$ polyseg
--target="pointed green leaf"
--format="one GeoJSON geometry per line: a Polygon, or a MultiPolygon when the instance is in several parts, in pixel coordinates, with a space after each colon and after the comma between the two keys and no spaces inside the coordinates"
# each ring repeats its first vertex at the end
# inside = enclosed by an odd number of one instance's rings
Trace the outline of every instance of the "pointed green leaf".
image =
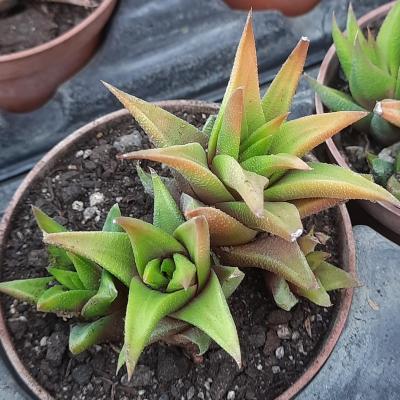
{"type": "Polygon", "coordinates": [[[323,210],[328,209],[337,205],[343,202],[343,199],[318,198],[309,198],[307,199],[302,199],[292,200],[291,203],[297,208],[301,218],[302,219],[311,215],[317,214],[323,210]]]}
{"type": "Polygon", "coordinates": [[[226,155],[218,155],[214,157],[212,167],[216,174],[226,186],[236,191],[256,216],[262,216],[264,207],[263,192],[264,188],[268,183],[268,179],[262,176],[252,172],[244,170],[236,160],[230,156],[226,155]]]}
{"type": "Polygon", "coordinates": [[[153,259],[158,258],[162,258],[170,256],[175,253],[185,253],[184,247],[171,235],[161,229],[141,220],[127,217],[121,217],[117,219],[117,223],[121,225],[128,235],[132,246],[136,265],[139,275],[142,276],[147,263],[153,259]]]}
{"type": "Polygon", "coordinates": [[[196,265],[197,274],[198,290],[201,290],[204,286],[209,276],[211,264],[210,255],[210,239],[207,221],[202,215],[191,219],[178,227],[174,233],[174,237],[183,243],[189,254],[191,261],[196,265]]]}
{"type": "Polygon", "coordinates": [[[196,280],[196,266],[186,257],[180,254],[174,254],[173,258],[175,263],[175,270],[166,290],[168,292],[170,292],[182,289],[186,290],[191,286],[195,284],[196,280]]]}
{"type": "Polygon", "coordinates": [[[306,298],[316,304],[323,307],[330,307],[332,304],[330,300],[330,296],[322,285],[322,284],[317,277],[317,281],[319,285],[319,289],[313,289],[295,288],[295,292],[299,295],[306,298]]]}
{"type": "Polygon", "coordinates": [[[315,248],[320,242],[314,234],[314,228],[312,228],[307,234],[300,237],[297,241],[300,248],[305,256],[306,256],[310,253],[314,252],[315,248]]]}
{"type": "Polygon", "coordinates": [[[150,339],[152,331],[154,330],[161,319],[178,310],[192,298],[197,287],[192,287],[187,290],[182,290],[170,293],[164,293],[151,289],[146,286],[135,276],[131,281],[125,323],[125,355],[129,379],[132,375],[135,367],[140,355],[150,339]]]}
{"type": "Polygon", "coordinates": [[[122,336],[123,330],[123,316],[118,312],[107,316],[103,317],[93,322],[85,323],[80,323],[73,326],[71,328],[69,339],[69,349],[73,355],[79,354],[96,344],[117,340],[122,336]]]}
{"type": "Polygon", "coordinates": [[[170,258],[164,258],[162,261],[161,266],[160,268],[161,272],[165,273],[169,279],[171,279],[175,270],[175,265],[174,261],[170,258]]]}
{"type": "Polygon", "coordinates": [[[237,88],[228,100],[222,119],[222,124],[218,136],[216,154],[221,154],[230,156],[236,159],[238,159],[241,136],[241,130],[243,115],[243,88],[237,88]]]}
{"type": "Polygon", "coordinates": [[[314,251],[306,255],[306,258],[309,265],[312,271],[315,271],[323,261],[330,257],[330,254],[326,252],[320,251],[314,251]]]}
{"type": "Polygon", "coordinates": [[[123,230],[119,225],[115,223],[116,218],[120,217],[121,216],[121,212],[118,204],[116,204],[112,206],[112,207],[109,211],[106,218],[105,222],[103,226],[102,231],[109,232],[123,232],[123,230]]]}
{"type": "Polygon", "coordinates": [[[232,317],[223,292],[215,272],[211,269],[210,277],[206,285],[203,289],[191,302],[187,304],[181,309],[173,314],[174,317],[187,322],[197,327],[208,335],[228,353],[232,356],[239,366],[241,366],[241,357],[239,341],[234,321],[232,317]]]}
{"type": "Polygon", "coordinates": [[[278,133],[274,135],[274,139],[269,152],[275,154],[282,153],[286,153],[301,157],[326,140],[350,125],[358,121],[362,118],[366,116],[366,112],[356,111],[344,111],[340,112],[336,112],[313,115],[304,117],[290,121],[284,124],[278,133]]]}
{"type": "Polygon", "coordinates": [[[310,167],[303,161],[298,157],[290,154],[286,154],[282,153],[282,154],[267,155],[252,157],[241,163],[242,167],[247,170],[266,177],[270,177],[275,173],[283,172],[283,171],[295,169],[302,170],[310,170],[310,167]]]}
{"type": "Polygon", "coordinates": [[[220,282],[221,287],[224,294],[225,298],[229,298],[237,288],[240,284],[244,278],[244,273],[237,268],[236,267],[232,267],[220,265],[214,265],[213,269],[217,276],[220,282]]]}
{"type": "Polygon", "coordinates": [[[264,203],[263,217],[258,217],[254,215],[245,203],[241,202],[218,203],[216,207],[238,220],[246,226],[251,229],[268,232],[281,237],[286,240],[293,241],[302,234],[302,224],[296,207],[289,203],[277,202],[268,202],[264,203]]]}
{"type": "Polygon", "coordinates": [[[210,136],[214,125],[217,117],[217,115],[210,115],[207,119],[203,127],[202,131],[208,136],[210,136]]]}
{"type": "Polygon", "coordinates": [[[337,24],[335,16],[333,17],[332,24],[332,36],[338,58],[343,71],[348,81],[351,73],[352,63],[353,43],[341,32],[337,24]]]}
{"type": "Polygon", "coordinates": [[[266,271],[266,277],[265,275],[266,282],[272,293],[275,303],[281,308],[289,312],[298,302],[298,298],[292,293],[288,284],[285,279],[275,274],[266,271]]]}
{"type": "Polygon", "coordinates": [[[399,22],[400,18],[400,5],[397,1],[386,17],[380,28],[377,38],[377,45],[381,56],[382,56],[386,63],[392,76],[397,76],[400,64],[400,49],[399,45],[400,41],[400,26],[399,22]]]}
{"type": "Polygon", "coordinates": [[[272,136],[269,136],[259,140],[250,146],[240,154],[239,159],[240,162],[243,162],[253,157],[265,155],[269,150],[273,142],[274,138],[274,136],[270,135],[272,136]]]}
{"type": "Polygon", "coordinates": [[[166,289],[165,288],[168,284],[168,280],[161,271],[161,261],[158,257],[157,259],[153,259],[148,262],[144,270],[143,275],[143,282],[153,289],[158,290],[166,289]]]}
{"type": "Polygon", "coordinates": [[[345,288],[351,288],[355,287],[360,286],[359,282],[352,275],[345,271],[325,261],[324,260],[314,272],[317,277],[320,281],[322,286],[328,291],[345,288]]]}
{"type": "Polygon", "coordinates": [[[181,193],[180,203],[180,207],[186,218],[186,213],[200,207],[205,207],[205,204],[192,197],[185,193],[181,193]]]}
{"type": "Polygon", "coordinates": [[[59,246],[71,252],[87,258],[96,263],[116,277],[128,287],[132,277],[136,272],[135,265],[135,261],[129,238],[125,233],[113,232],[67,232],[63,233],[48,234],[44,235],[44,242],[50,244],[59,246]]]}
{"type": "Polygon", "coordinates": [[[305,37],[302,37],[272,82],[262,100],[262,104],[265,120],[269,121],[280,115],[285,114],[290,110],[291,104],[298,85],[299,80],[301,76],[306,58],[309,45],[309,39],[305,37]]]}
{"type": "Polygon", "coordinates": [[[244,245],[229,247],[221,247],[216,250],[222,262],[242,268],[251,267],[260,268],[274,273],[282,277],[297,286],[305,288],[317,288],[317,283],[313,273],[310,268],[304,255],[296,242],[290,242],[275,236],[271,236],[261,235],[252,242],[244,245]]]}
{"type": "Polygon", "coordinates": [[[265,190],[264,193],[266,201],[284,201],[305,198],[320,198],[324,197],[332,199],[361,199],[375,201],[386,201],[395,204],[400,204],[391,194],[381,187],[352,171],[338,166],[329,164],[313,162],[309,164],[313,171],[290,171],[281,179],[276,183],[265,190]]]}
{"type": "Polygon", "coordinates": [[[37,301],[37,311],[58,313],[56,312],[78,313],[84,305],[96,292],[89,290],[68,290],[62,286],[58,285],[46,290],[37,301]]]}
{"type": "Polygon", "coordinates": [[[85,289],[85,287],[82,282],[79,278],[79,276],[77,272],[65,270],[54,267],[50,267],[49,269],[48,267],[48,272],[61,284],[67,288],[73,290],[81,290],[85,289]]]}
{"type": "Polygon", "coordinates": [[[118,99],[132,115],[149,137],[156,147],[162,147],[185,144],[195,142],[199,143],[205,147],[207,143],[207,136],[201,132],[195,127],[184,120],[155,105],[123,92],[109,84],[102,82],[118,99]]]}
{"type": "Polygon", "coordinates": [[[41,230],[47,233],[52,233],[65,232],[68,230],[52,218],[50,217],[41,210],[38,208],[34,206],[32,206],[32,210],[37,224],[41,230]]]}
{"type": "Polygon", "coordinates": [[[96,290],[98,289],[101,273],[99,268],[95,264],[88,260],[69,252],[67,252],[68,256],[72,262],[77,273],[81,281],[86,289],[92,290],[96,290]]]}
{"type": "Polygon", "coordinates": [[[84,318],[88,319],[98,317],[107,314],[112,304],[117,297],[118,293],[112,278],[111,274],[107,271],[103,269],[101,276],[100,285],[98,290],[96,294],[86,303],[82,309],[81,313],[84,318]]]}
{"type": "Polygon", "coordinates": [[[399,141],[400,139],[400,128],[388,122],[376,113],[375,112],[372,116],[370,124],[370,133],[373,138],[379,143],[384,146],[389,146],[399,141]]]}
{"type": "Polygon", "coordinates": [[[124,159],[146,159],[163,163],[174,169],[182,175],[189,183],[191,187],[201,201],[211,204],[220,200],[218,199],[234,199],[220,180],[212,173],[208,167],[204,149],[198,143],[192,143],[184,146],[173,146],[161,149],[155,149],[143,150],[126,154],[120,157],[124,159]]]}
{"type": "Polygon", "coordinates": [[[198,349],[197,355],[201,356],[207,352],[213,340],[205,333],[196,327],[192,327],[178,334],[178,337],[184,339],[182,340],[188,341],[196,345],[198,349]]]}
{"type": "Polygon", "coordinates": [[[161,319],[154,330],[152,332],[148,344],[154,343],[156,342],[177,334],[181,332],[190,328],[190,325],[183,321],[178,320],[174,318],[168,317],[164,317],[166,318],[161,319]]]}
{"type": "Polygon", "coordinates": [[[170,193],[157,174],[152,170],[152,176],[154,199],[153,225],[160,228],[171,235],[178,226],[182,224],[185,220],[181,212],[170,193]]]}
{"type": "Polygon", "coordinates": [[[54,281],[54,277],[46,277],[42,278],[34,278],[30,279],[16,280],[5,282],[0,282],[0,292],[8,295],[20,300],[25,301],[29,303],[36,304],[38,300],[41,296],[47,289],[50,282],[54,281]]]}
{"type": "Polygon", "coordinates": [[[210,239],[213,246],[232,245],[244,244],[252,240],[257,235],[257,231],[251,229],[244,225],[234,218],[220,210],[212,207],[199,207],[185,213],[186,218],[189,219],[200,216],[204,216],[206,218],[209,227],[210,239]]]}

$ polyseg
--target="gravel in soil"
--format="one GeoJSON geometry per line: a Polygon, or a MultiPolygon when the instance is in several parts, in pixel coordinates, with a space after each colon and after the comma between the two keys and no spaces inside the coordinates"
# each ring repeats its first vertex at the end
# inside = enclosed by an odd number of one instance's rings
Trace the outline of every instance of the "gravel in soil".
{"type": "Polygon", "coordinates": [[[0,13],[0,55],[11,54],[19,51],[26,50],[47,42],[59,36],[74,27],[89,15],[94,9],[74,5],[26,0],[22,0],[18,6],[7,12],[0,13]]]}
{"type": "MultiPolygon", "coordinates": [[[[29,305],[1,295],[1,302],[19,355],[35,379],[57,399],[111,399],[126,400],[130,398],[156,400],[181,399],[261,399],[266,400],[275,398],[298,378],[316,354],[328,332],[336,312],[338,296],[333,292],[332,299],[335,306],[329,309],[320,307],[303,300],[290,312],[279,310],[266,292],[262,272],[249,269],[243,282],[232,296],[229,302],[239,335],[243,359],[243,368],[239,370],[231,358],[215,344],[203,357],[203,362],[196,364],[184,356],[180,349],[159,343],[149,346],[142,355],[132,380],[128,383],[124,370],[115,376],[118,352],[122,343],[97,345],[78,356],[71,355],[68,350],[69,322],[53,315],[40,313],[29,305]]],[[[1,280],[43,276],[45,271],[47,257],[41,241],[41,236],[31,215],[30,204],[38,206],[69,228],[76,230],[101,229],[106,212],[115,202],[119,202],[123,214],[151,221],[152,199],[144,193],[132,162],[115,160],[117,152],[149,147],[149,143],[129,116],[112,123],[106,131],[98,130],[78,148],[74,148],[46,177],[38,182],[27,195],[20,206],[7,242],[1,270],[1,280]]],[[[335,213],[325,211],[316,219],[304,221],[307,231],[315,224],[317,229],[331,236],[326,250],[331,252],[333,262],[337,262],[335,219],[335,213]]],[[[206,114],[193,115],[184,113],[182,117],[200,126],[205,122],[206,114]]],[[[168,174],[167,170],[151,163],[143,163],[144,167],[151,165],[162,174],[168,174]]]]}

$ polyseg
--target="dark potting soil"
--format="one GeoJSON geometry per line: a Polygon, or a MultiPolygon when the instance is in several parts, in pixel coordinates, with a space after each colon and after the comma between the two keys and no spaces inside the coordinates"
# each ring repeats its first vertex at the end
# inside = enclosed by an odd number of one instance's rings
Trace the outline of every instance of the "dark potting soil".
{"type": "MultiPolygon", "coordinates": [[[[215,344],[203,357],[202,363],[196,363],[186,358],[181,349],[160,343],[149,346],[142,355],[131,382],[127,382],[125,371],[115,374],[120,343],[98,345],[77,356],[70,355],[68,348],[69,322],[50,314],[38,313],[33,306],[1,296],[4,311],[18,354],[36,380],[57,399],[116,399],[120,400],[137,399],[159,400],[178,399],[273,399],[291,385],[302,373],[316,355],[329,331],[337,310],[338,294],[332,293],[333,308],[321,308],[303,299],[290,313],[279,309],[267,293],[263,281],[262,271],[249,269],[243,282],[229,300],[231,310],[237,326],[243,358],[243,367],[240,371],[231,358],[215,344]]],[[[99,130],[60,161],[58,165],[32,188],[20,206],[7,242],[1,270],[1,280],[45,276],[47,256],[38,230],[31,214],[30,205],[35,204],[72,230],[100,230],[107,211],[115,202],[119,203],[123,214],[151,220],[152,200],[143,190],[132,162],[115,160],[115,155],[119,152],[149,147],[149,143],[131,117],[125,117],[118,122],[112,123],[106,131],[99,130]],[[96,192],[98,204],[90,204],[90,196],[96,192]]],[[[332,253],[332,262],[337,263],[337,233],[335,229],[335,212],[328,211],[304,222],[307,232],[313,226],[332,237],[325,249],[332,253]]],[[[206,114],[191,115],[183,114],[184,118],[200,126],[205,122],[206,114]]],[[[151,163],[160,173],[167,174],[167,170],[151,163]]],[[[143,163],[144,168],[151,164],[143,163]]]]}
{"type": "Polygon", "coordinates": [[[32,48],[45,43],[59,36],[74,27],[89,15],[95,9],[79,6],[66,4],[36,1],[30,0],[21,0],[16,7],[7,12],[0,13],[0,55],[9,54],[32,48]]]}

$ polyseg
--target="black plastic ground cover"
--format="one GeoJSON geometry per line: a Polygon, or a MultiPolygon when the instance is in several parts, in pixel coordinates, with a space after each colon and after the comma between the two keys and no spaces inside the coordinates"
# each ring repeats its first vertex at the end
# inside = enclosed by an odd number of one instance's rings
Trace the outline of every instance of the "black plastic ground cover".
{"type": "MultiPolygon", "coordinates": [[[[89,65],[68,82],[59,88],[53,99],[37,111],[24,114],[0,113],[0,182],[28,171],[41,155],[76,128],[97,117],[121,107],[100,83],[101,79],[109,82],[126,91],[148,100],[194,98],[216,101],[220,100],[231,69],[234,53],[247,13],[230,10],[222,0],[120,0],[103,45],[89,65]]],[[[343,27],[348,0],[323,0],[319,6],[307,15],[295,18],[287,18],[277,12],[254,12],[261,81],[266,84],[273,76],[276,70],[302,35],[309,36],[312,42],[308,64],[319,63],[331,41],[330,35],[331,17],[334,10],[339,22],[343,27]]],[[[384,2],[384,0],[353,1],[358,16],[384,2]]]]}

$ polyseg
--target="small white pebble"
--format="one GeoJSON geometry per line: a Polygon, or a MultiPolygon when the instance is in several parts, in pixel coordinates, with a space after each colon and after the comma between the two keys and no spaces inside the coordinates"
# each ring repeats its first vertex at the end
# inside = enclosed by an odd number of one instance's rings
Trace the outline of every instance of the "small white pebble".
{"type": "Polygon", "coordinates": [[[280,346],[275,350],[275,354],[276,358],[280,360],[281,359],[284,357],[284,347],[282,346],[280,346]]]}
{"type": "Polygon", "coordinates": [[[41,347],[42,347],[46,346],[47,342],[47,338],[48,340],[47,336],[45,336],[41,338],[40,343],[39,343],[41,347]]]}
{"type": "Polygon", "coordinates": [[[227,396],[227,400],[234,400],[235,398],[235,391],[232,390],[228,392],[227,396]]]}
{"type": "Polygon", "coordinates": [[[80,150],[76,152],[75,157],[78,158],[82,157],[84,153],[83,150],[80,150]]]}
{"type": "Polygon", "coordinates": [[[120,197],[116,197],[116,202],[118,203],[122,201],[123,199],[123,197],[119,196],[120,197]]]}
{"type": "Polygon", "coordinates": [[[272,369],[271,367],[273,374],[276,374],[280,372],[280,367],[278,366],[272,366],[272,369]]]}
{"type": "Polygon", "coordinates": [[[90,149],[88,149],[84,151],[83,154],[82,153],[84,159],[85,159],[89,158],[92,153],[92,150],[90,149]]]}
{"type": "Polygon", "coordinates": [[[84,208],[83,203],[84,202],[78,201],[74,201],[72,204],[72,209],[76,211],[83,211],[84,208]]]}
{"type": "Polygon", "coordinates": [[[261,371],[263,368],[262,364],[258,364],[256,367],[258,371],[259,369],[261,371]]]}
{"type": "Polygon", "coordinates": [[[104,194],[100,192],[96,192],[92,194],[91,194],[89,198],[89,202],[91,207],[102,204],[104,201],[104,194]]]}
{"type": "Polygon", "coordinates": [[[84,221],[85,222],[95,217],[96,216],[100,215],[100,212],[98,208],[96,207],[88,207],[83,211],[83,215],[84,221]]]}
{"type": "Polygon", "coordinates": [[[146,390],[142,389],[138,391],[138,393],[140,396],[144,394],[146,392],[144,391],[146,390]]]}

